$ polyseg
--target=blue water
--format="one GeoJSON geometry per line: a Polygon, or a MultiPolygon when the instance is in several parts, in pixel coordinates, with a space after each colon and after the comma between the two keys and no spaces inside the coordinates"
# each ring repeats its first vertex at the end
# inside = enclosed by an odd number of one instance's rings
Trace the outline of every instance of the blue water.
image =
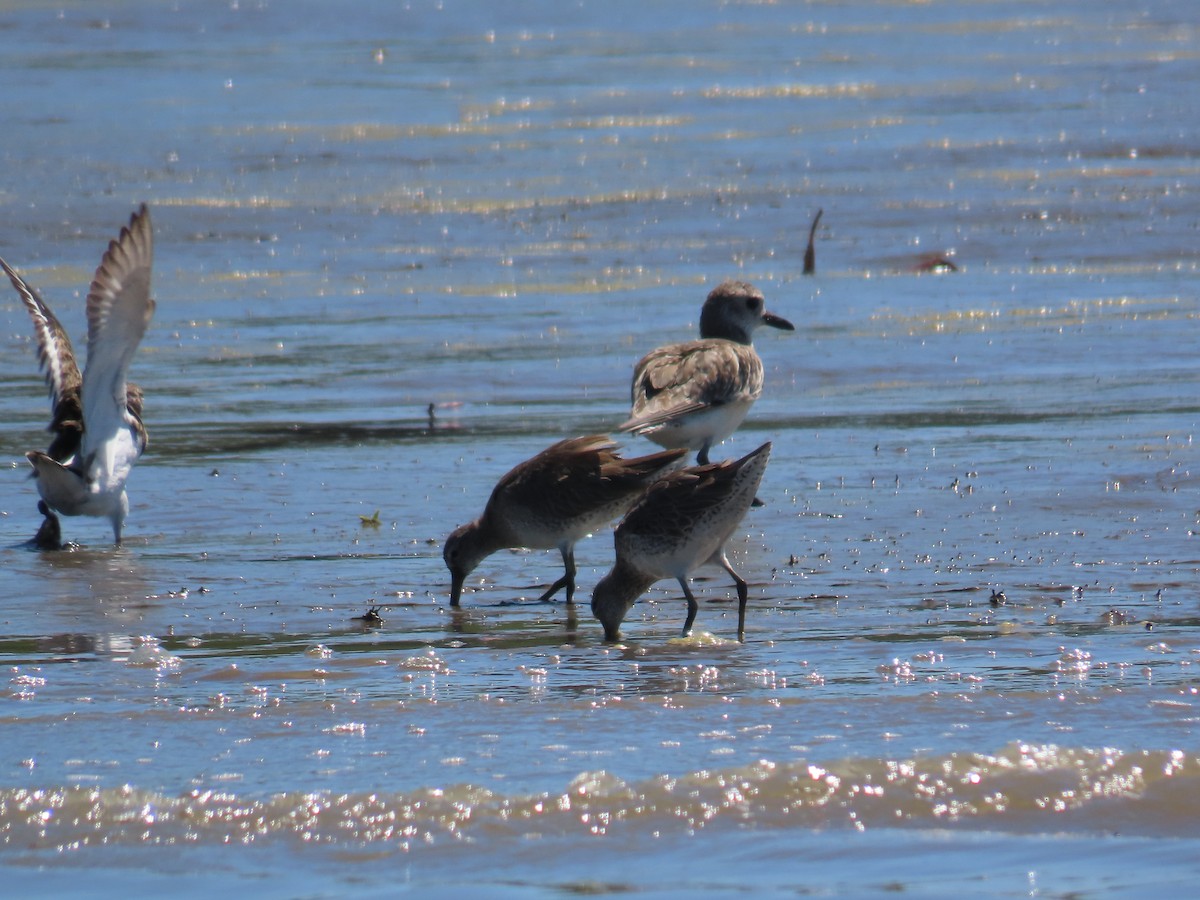
{"type": "MultiPolygon", "coordinates": [[[[105,521],[64,519],[75,552],[37,553],[24,546],[40,519],[23,452],[44,445],[48,410],[28,319],[14,291],[0,292],[0,655],[8,680],[0,695],[0,867],[17,894],[254,891],[273,897],[375,894],[557,896],[567,893],[1130,897],[1181,894],[1196,883],[1200,792],[1197,429],[1197,25],[1189,2],[860,3],[481,4],[23,4],[1,8],[0,254],[44,294],[82,350],[84,291],[105,244],[142,200],[155,218],[157,315],[132,367],[146,391],[150,450],[132,475],[125,547],[113,550],[105,521]],[[742,428],[715,456],[775,443],[761,498],[731,543],[732,561],[752,585],[746,644],[736,644],[733,591],[720,569],[699,573],[697,635],[679,640],[686,605],[671,582],[657,584],[630,613],[623,646],[607,646],[587,607],[533,602],[557,573],[554,552],[498,553],[480,566],[453,614],[440,543],[478,512],[503,472],[563,436],[609,430],[626,417],[632,363],[657,344],[694,336],[702,297],[725,276],[752,280],[798,332],[759,334],[767,387],[742,428]],[[810,221],[820,208],[815,277],[800,274],[810,221]]],[[[581,600],[612,562],[611,536],[601,533],[577,547],[581,600]]]]}

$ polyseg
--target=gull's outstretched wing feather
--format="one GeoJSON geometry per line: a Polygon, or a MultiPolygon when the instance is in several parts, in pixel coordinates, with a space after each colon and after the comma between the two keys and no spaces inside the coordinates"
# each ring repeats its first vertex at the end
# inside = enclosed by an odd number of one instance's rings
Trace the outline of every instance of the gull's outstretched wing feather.
{"type": "Polygon", "coordinates": [[[120,455],[133,454],[124,463],[130,466],[141,450],[139,445],[120,450],[123,440],[114,445],[113,439],[131,424],[127,404],[127,369],[152,317],[155,305],[150,295],[153,243],[150,217],[146,206],[142,205],[116,240],[111,241],[93,278],[87,300],[88,356],[83,378],[84,457],[102,447],[113,447],[120,455]]]}

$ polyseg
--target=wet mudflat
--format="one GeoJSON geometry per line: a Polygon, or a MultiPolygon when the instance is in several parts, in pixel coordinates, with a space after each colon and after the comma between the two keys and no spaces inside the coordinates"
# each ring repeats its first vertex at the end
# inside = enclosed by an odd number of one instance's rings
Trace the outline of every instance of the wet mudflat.
{"type": "Polygon", "coordinates": [[[26,893],[168,889],[190,895],[250,885],[269,896],[480,890],[492,895],[805,893],[1132,897],[1194,884],[1200,783],[1196,350],[1196,28],[1187,3],[1164,0],[1135,8],[1108,3],[711,5],[531,7],[502,19],[488,4],[415,4],[348,13],[330,6],[23,6],[0,13],[6,130],[0,254],[43,292],[82,349],[84,289],[105,244],[141,200],[154,209],[158,312],[132,368],[146,389],[151,448],[132,475],[125,547],[113,550],[105,521],[64,519],[77,551],[43,555],[21,546],[39,523],[23,452],[44,445],[48,411],[26,314],[14,292],[0,292],[0,523],[2,527],[0,843],[6,879],[26,893]],[[580,605],[533,602],[560,571],[556,552],[498,553],[478,568],[458,611],[450,609],[441,540],[479,511],[502,472],[563,436],[609,430],[626,417],[632,364],[655,344],[692,337],[703,296],[723,277],[751,280],[798,332],[756,334],[767,386],[744,426],[715,457],[775,444],[760,496],[731,549],[752,590],[745,644],[737,644],[735,594],[720,569],[703,572],[696,633],[678,638],[686,607],[675,585],[661,581],[628,616],[623,645],[606,645],[585,601],[613,555],[607,532],[578,545],[580,605]],[[809,223],[819,208],[815,276],[801,275],[809,223]]]}

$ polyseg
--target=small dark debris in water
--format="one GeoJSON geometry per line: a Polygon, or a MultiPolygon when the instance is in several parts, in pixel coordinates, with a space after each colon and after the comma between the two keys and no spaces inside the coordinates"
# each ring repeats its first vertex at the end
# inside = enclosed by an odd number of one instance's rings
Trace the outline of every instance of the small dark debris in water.
{"type": "Polygon", "coordinates": [[[1163,599],[1163,591],[1160,587],[1156,592],[1155,598],[1158,603],[1161,603],[1163,599]]]}
{"type": "Polygon", "coordinates": [[[436,422],[435,407],[435,403],[429,402],[427,409],[427,418],[428,426],[431,430],[435,428],[436,422]]]}
{"type": "Polygon", "coordinates": [[[213,468],[210,473],[210,477],[219,477],[220,474],[218,469],[214,468],[213,468]]]}
{"type": "Polygon", "coordinates": [[[1150,631],[1154,630],[1155,624],[1153,621],[1148,620],[1144,622],[1144,627],[1146,631],[1150,631]]]}
{"type": "Polygon", "coordinates": [[[372,606],[362,616],[355,617],[369,626],[379,626],[385,622],[380,615],[380,607],[376,606],[372,606]]]}
{"type": "Polygon", "coordinates": [[[359,515],[360,523],[361,527],[368,528],[379,528],[381,524],[380,515],[380,511],[376,510],[371,516],[359,515]]]}
{"type": "Polygon", "coordinates": [[[958,271],[957,265],[952,261],[946,257],[941,255],[930,255],[921,258],[913,268],[912,271],[916,273],[922,273],[941,274],[958,271]]]}
{"type": "Polygon", "coordinates": [[[997,607],[1007,604],[1007,599],[1005,593],[1001,590],[998,591],[993,589],[990,598],[990,603],[992,607],[997,607]]]}
{"type": "Polygon", "coordinates": [[[815,234],[824,210],[819,208],[811,224],[804,258],[803,271],[803,275],[811,275],[815,274],[815,248],[814,244],[815,234]]]}
{"type": "Polygon", "coordinates": [[[796,555],[793,554],[789,556],[788,563],[789,567],[795,567],[799,561],[796,555]]]}

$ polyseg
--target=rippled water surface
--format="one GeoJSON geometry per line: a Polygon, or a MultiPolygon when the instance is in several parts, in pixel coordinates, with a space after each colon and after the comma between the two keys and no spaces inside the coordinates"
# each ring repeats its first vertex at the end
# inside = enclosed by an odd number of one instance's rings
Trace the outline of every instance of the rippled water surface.
{"type": "Polygon", "coordinates": [[[64,519],[74,552],[38,553],[24,546],[40,520],[23,452],[44,445],[48,410],[28,319],[14,292],[0,292],[0,662],[0,868],[21,894],[253,891],[268,896],[416,893],[425,896],[689,895],[1136,896],[1186,893],[1200,875],[1200,648],[1197,315],[1200,36],[1190,1],[570,4],[30,3],[1,5],[0,254],[43,292],[83,350],[83,293],[105,243],[143,200],[155,219],[157,315],[132,367],[146,394],[151,447],[132,476],[126,546],[113,550],[105,521],[64,519]],[[767,389],[722,456],[775,442],[760,497],[730,547],[752,590],[746,643],[736,643],[736,597],[720,569],[699,572],[697,633],[678,637],[686,609],[676,585],[661,581],[630,613],[622,645],[606,645],[585,601],[613,555],[607,532],[579,544],[579,608],[534,600],[557,573],[555,552],[500,552],[477,569],[459,611],[450,610],[441,541],[480,510],[499,475],[562,436],[609,430],[626,416],[632,363],[655,344],[693,336],[703,295],[729,276],[752,280],[798,331],[758,335],[767,389]],[[811,220],[820,208],[814,277],[800,272],[811,220]]]}

